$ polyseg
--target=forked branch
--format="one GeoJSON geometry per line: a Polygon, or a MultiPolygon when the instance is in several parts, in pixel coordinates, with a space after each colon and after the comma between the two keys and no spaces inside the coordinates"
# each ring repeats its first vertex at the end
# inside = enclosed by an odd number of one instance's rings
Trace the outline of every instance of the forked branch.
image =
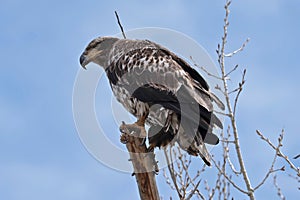
{"type": "Polygon", "coordinates": [[[283,158],[296,173],[299,178],[300,176],[300,168],[297,168],[290,160],[287,155],[286,155],[281,151],[281,147],[283,146],[282,142],[284,135],[284,130],[282,130],[281,135],[280,133],[278,140],[280,145],[276,146],[267,138],[258,130],[256,130],[256,132],[260,137],[263,141],[264,141],[271,147],[276,151],[278,157],[279,157],[283,158]]]}
{"type": "MultiPolygon", "coordinates": [[[[246,193],[251,200],[255,200],[254,191],[247,173],[242,154],[239,141],[239,136],[235,116],[236,105],[244,83],[244,77],[239,86],[238,93],[235,99],[234,109],[232,109],[231,101],[229,95],[229,90],[227,82],[228,78],[225,68],[225,57],[232,56],[234,55],[243,49],[245,45],[244,45],[239,49],[230,54],[225,54],[225,49],[227,41],[229,22],[229,12],[230,14],[229,7],[232,1],[227,0],[225,7],[225,16],[224,20],[223,33],[221,45],[218,45],[217,54],[218,52],[218,61],[220,68],[222,77],[224,94],[225,96],[227,108],[231,124],[234,140],[235,151],[237,156],[242,175],[247,189],[246,193]]],[[[231,184],[242,192],[246,192],[238,187],[227,177],[227,179],[231,184]]],[[[227,176],[226,173],[223,172],[223,176],[227,176]]],[[[237,68],[236,66],[234,70],[237,68]]],[[[218,168],[220,167],[216,165],[218,168]]],[[[232,71],[228,72],[231,73],[232,71]]]]}

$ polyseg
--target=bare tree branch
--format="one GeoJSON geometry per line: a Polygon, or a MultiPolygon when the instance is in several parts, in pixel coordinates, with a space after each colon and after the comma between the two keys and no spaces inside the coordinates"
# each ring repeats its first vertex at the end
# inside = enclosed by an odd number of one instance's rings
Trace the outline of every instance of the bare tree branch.
{"type": "Polygon", "coordinates": [[[239,175],[241,174],[241,171],[237,171],[234,166],[229,157],[228,156],[227,160],[230,167],[234,174],[239,175]]]}
{"type": "MultiPolygon", "coordinates": [[[[182,198],[182,196],[180,192],[180,190],[177,184],[177,179],[176,179],[174,167],[172,157],[169,157],[171,158],[171,162],[168,155],[167,152],[166,148],[164,148],[164,154],[167,161],[169,173],[170,173],[174,186],[180,199],[182,198]]],[[[170,152],[171,154],[171,149],[170,152]]]]}
{"type": "Polygon", "coordinates": [[[227,131],[227,137],[224,137],[224,135],[222,132],[221,136],[224,141],[223,142],[226,148],[225,147],[225,150],[223,146],[223,151],[227,151],[227,154],[223,157],[226,157],[226,161],[228,161],[228,163],[233,173],[238,176],[238,175],[242,173],[241,172],[240,169],[238,172],[235,168],[229,156],[229,145],[230,143],[234,144],[236,142],[234,141],[229,141],[230,136],[231,138],[230,130],[230,126],[228,126],[227,131]]]}
{"type": "MultiPolygon", "coordinates": [[[[229,179],[225,173],[222,174],[227,177],[227,179],[234,187],[239,188],[240,191],[247,194],[251,200],[255,200],[254,192],[249,178],[245,167],[240,147],[238,133],[234,112],[232,108],[229,96],[229,91],[227,83],[227,78],[225,70],[225,59],[226,55],[225,52],[225,48],[227,41],[227,32],[229,24],[228,17],[229,19],[229,7],[232,1],[228,0],[226,1],[225,10],[226,14],[225,15],[223,30],[223,34],[222,41],[221,45],[218,45],[217,54],[218,52],[218,60],[222,75],[223,85],[225,97],[227,105],[227,108],[230,116],[231,124],[233,130],[233,134],[235,143],[234,143],[237,156],[243,178],[247,188],[247,192],[243,190],[237,186],[232,184],[233,182],[229,179]]],[[[232,55],[236,54],[233,51],[232,55]]]]}
{"type": "Polygon", "coordinates": [[[195,62],[192,56],[190,56],[190,58],[193,63],[195,67],[199,68],[203,71],[209,76],[210,76],[219,80],[222,80],[222,78],[218,76],[211,73],[204,68],[206,67],[201,66],[201,67],[195,62]]]}
{"type": "MultiPolygon", "coordinates": [[[[134,170],[133,175],[135,175],[136,181],[138,186],[140,197],[141,199],[146,200],[155,199],[159,199],[159,195],[156,183],[155,175],[154,171],[156,171],[156,164],[154,152],[149,152],[145,144],[143,144],[143,138],[139,136],[142,134],[136,132],[131,128],[129,127],[133,125],[127,125],[123,122],[121,126],[120,125],[120,130],[122,133],[120,140],[123,144],[125,144],[130,156],[130,160],[132,163],[134,170]]],[[[142,130],[145,131],[145,129],[142,130]]]]}
{"type": "Polygon", "coordinates": [[[241,94],[243,87],[243,86],[245,83],[245,81],[246,69],[244,69],[242,77],[242,81],[239,83],[239,87],[238,92],[234,101],[234,106],[233,113],[234,117],[236,113],[236,108],[240,94],[241,94]]]}
{"type": "MultiPolygon", "coordinates": [[[[189,195],[186,199],[187,200],[191,199],[195,193],[201,181],[202,180],[199,180],[196,185],[195,185],[193,190],[191,191],[189,195]]],[[[200,194],[201,199],[205,199],[203,195],[201,193],[197,193],[200,194]]]]}
{"type": "Polygon", "coordinates": [[[202,66],[201,65],[200,69],[205,72],[208,76],[210,76],[219,80],[222,80],[222,78],[218,76],[214,75],[209,72],[202,66]]]}
{"type": "Polygon", "coordinates": [[[277,194],[281,200],[285,200],[286,199],[284,195],[283,195],[280,187],[278,186],[277,181],[277,176],[275,175],[273,179],[273,183],[275,187],[277,190],[277,194]]]}
{"type": "Polygon", "coordinates": [[[231,57],[240,52],[244,50],[244,49],[250,40],[250,38],[247,38],[245,42],[244,42],[240,48],[228,54],[223,55],[226,57],[231,57]]]}
{"type": "Polygon", "coordinates": [[[163,169],[163,176],[165,177],[166,181],[166,182],[170,187],[172,190],[176,190],[176,189],[172,184],[167,174],[165,169],[163,169]]]}
{"type": "Polygon", "coordinates": [[[300,156],[300,154],[299,154],[292,159],[298,159],[300,156]]]}
{"type": "Polygon", "coordinates": [[[268,178],[270,175],[271,174],[275,172],[280,170],[284,171],[284,167],[278,170],[274,170],[274,166],[278,155],[278,149],[280,145],[280,142],[279,144],[276,151],[270,168],[263,179],[254,189],[255,190],[259,189],[265,182],[268,178]]]}
{"type": "MultiPolygon", "coordinates": [[[[215,79],[222,81],[222,85],[216,85],[215,89],[220,91],[225,96],[226,111],[222,112],[218,111],[213,112],[229,118],[229,127],[227,130],[227,135],[222,132],[219,140],[222,142],[222,154],[220,160],[216,160],[214,156],[212,156],[212,161],[218,173],[213,186],[211,188],[208,181],[204,179],[204,188],[207,192],[208,199],[212,199],[216,198],[225,200],[230,199],[231,195],[230,191],[233,187],[239,192],[247,195],[250,200],[255,200],[255,191],[262,187],[267,181],[271,174],[275,174],[279,171],[284,171],[286,167],[283,167],[276,169],[275,164],[279,157],[283,158],[297,174],[296,179],[300,183],[300,169],[295,166],[281,150],[283,137],[283,132],[278,139],[278,145],[276,146],[268,139],[262,135],[258,130],[257,133],[265,141],[275,150],[275,154],[270,166],[260,182],[259,181],[255,187],[253,187],[249,178],[243,157],[240,142],[236,118],[237,107],[241,93],[245,85],[246,69],[243,69],[242,78],[235,90],[229,89],[228,83],[230,79],[230,75],[238,69],[239,65],[235,65],[229,72],[226,72],[225,65],[225,58],[232,57],[244,50],[249,41],[249,38],[242,44],[240,48],[230,53],[226,53],[229,22],[229,17],[231,0],[226,0],[225,9],[225,13],[222,39],[216,50],[218,57],[218,61],[221,73],[221,76],[216,75],[208,71],[203,67],[199,67],[194,61],[192,57],[190,57],[194,64],[194,66],[199,68],[206,73],[206,75],[215,79]],[[236,175],[234,179],[231,178],[234,174],[236,175]],[[239,178],[239,182],[235,180],[239,178]]],[[[196,192],[199,199],[205,199],[203,195],[199,192],[198,188],[201,182],[199,179],[200,172],[193,179],[188,172],[189,167],[191,162],[186,159],[180,152],[173,152],[174,157],[172,157],[172,151],[170,150],[170,156],[165,150],[165,155],[169,164],[171,158],[172,164],[168,167],[174,186],[170,183],[170,179],[167,179],[167,183],[176,190],[180,199],[191,199],[196,192]],[[173,158],[178,156],[178,160],[173,163],[173,158]]],[[[277,190],[278,195],[281,199],[285,199],[281,192],[281,190],[274,179],[274,184],[277,190]]],[[[293,158],[295,159],[299,158],[300,154],[293,158]]]]}
{"type": "Polygon", "coordinates": [[[237,70],[237,69],[239,65],[237,65],[224,76],[229,77],[230,74],[236,70],[237,70]]]}
{"type": "MultiPolygon", "coordinates": [[[[178,146],[178,150],[180,154],[179,157],[179,159],[181,163],[182,168],[184,169],[185,173],[186,176],[188,181],[186,182],[185,187],[186,188],[188,188],[190,184],[193,186],[193,189],[189,196],[191,197],[185,199],[190,199],[195,193],[195,192],[202,198],[203,196],[198,189],[198,187],[201,181],[201,178],[196,185],[194,182],[195,180],[200,177],[201,172],[199,170],[197,173],[194,178],[191,178],[189,173],[189,169],[188,169],[191,163],[191,157],[188,162],[189,163],[184,163],[182,156],[181,151],[178,146]]],[[[203,172],[205,168],[205,164],[203,168],[201,171],[203,172]]]]}
{"type": "Polygon", "coordinates": [[[245,190],[241,188],[231,180],[232,179],[228,177],[225,171],[224,173],[221,168],[219,166],[213,158],[212,160],[214,163],[220,174],[221,173],[228,181],[229,182],[238,190],[243,193],[248,195],[248,192],[245,190]]]}
{"type": "Polygon", "coordinates": [[[300,168],[298,168],[289,160],[288,156],[285,155],[280,149],[280,148],[282,145],[281,140],[282,141],[283,139],[284,131],[283,129],[278,139],[279,143],[281,143],[281,145],[278,147],[277,147],[267,138],[258,130],[256,130],[256,132],[260,137],[263,140],[269,144],[269,146],[270,146],[276,151],[277,151],[278,156],[284,159],[296,173],[298,177],[299,176],[300,178],[300,168]]]}
{"type": "Polygon", "coordinates": [[[117,11],[115,11],[115,15],[117,19],[118,24],[120,28],[124,39],[126,39],[126,34],[125,36],[124,30],[119,18],[117,11]]]}
{"type": "MultiPolygon", "coordinates": [[[[191,155],[187,156],[187,154],[183,154],[182,151],[179,146],[174,145],[173,147],[165,148],[164,151],[166,159],[169,165],[168,166],[169,171],[173,185],[169,182],[166,183],[173,189],[177,191],[177,194],[180,200],[190,199],[191,198],[195,195],[197,195],[198,199],[205,199],[204,195],[200,192],[198,188],[201,182],[200,176],[202,172],[204,172],[206,167],[207,166],[203,165],[202,169],[197,171],[196,175],[195,176],[191,176],[189,170],[189,168],[192,162],[191,157],[191,155]]],[[[164,175],[167,179],[168,181],[168,176],[164,175]]]]}
{"type": "Polygon", "coordinates": [[[226,113],[215,110],[213,112],[224,116],[229,117],[230,115],[226,113]]]}

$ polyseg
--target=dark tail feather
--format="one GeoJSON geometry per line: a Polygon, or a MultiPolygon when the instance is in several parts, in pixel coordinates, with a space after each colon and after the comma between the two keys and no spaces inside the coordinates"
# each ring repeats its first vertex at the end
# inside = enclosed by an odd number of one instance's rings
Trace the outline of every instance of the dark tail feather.
{"type": "Polygon", "coordinates": [[[225,106],[221,100],[214,94],[211,92],[209,93],[211,97],[213,100],[221,110],[225,110],[225,106]]]}
{"type": "Polygon", "coordinates": [[[204,143],[200,144],[202,145],[198,145],[196,148],[194,145],[191,146],[187,149],[187,153],[194,156],[198,156],[199,155],[202,159],[206,165],[211,166],[210,157],[209,153],[208,152],[204,143]]]}
{"type": "Polygon", "coordinates": [[[206,143],[212,145],[217,145],[219,143],[219,139],[215,134],[211,133],[207,133],[204,139],[204,143],[206,143]]]}
{"type": "Polygon", "coordinates": [[[220,128],[221,129],[223,129],[223,125],[219,118],[214,114],[212,112],[211,119],[211,124],[213,124],[220,128]]]}
{"type": "Polygon", "coordinates": [[[203,143],[197,146],[198,151],[199,149],[199,154],[203,161],[209,166],[211,166],[210,160],[210,156],[208,152],[204,143],[203,143]]]}

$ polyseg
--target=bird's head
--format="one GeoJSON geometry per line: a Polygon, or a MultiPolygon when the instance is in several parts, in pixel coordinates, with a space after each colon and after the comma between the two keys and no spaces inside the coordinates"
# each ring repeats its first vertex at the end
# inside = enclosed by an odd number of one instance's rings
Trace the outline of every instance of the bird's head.
{"type": "Polygon", "coordinates": [[[118,38],[108,37],[100,37],[91,41],[86,48],[80,57],[80,63],[83,68],[86,69],[86,65],[90,63],[91,62],[95,63],[105,68],[106,68],[108,64],[107,60],[111,49],[114,43],[119,40],[118,38]]]}

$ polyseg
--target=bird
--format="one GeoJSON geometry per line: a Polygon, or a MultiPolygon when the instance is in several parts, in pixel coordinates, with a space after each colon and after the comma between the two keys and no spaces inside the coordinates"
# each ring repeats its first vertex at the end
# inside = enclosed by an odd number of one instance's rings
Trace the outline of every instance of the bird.
{"type": "Polygon", "coordinates": [[[210,91],[207,81],[193,68],[184,60],[171,51],[159,44],[146,39],[142,40],[132,39],[124,39],[107,36],[94,38],[84,50],[79,59],[80,65],[86,70],[89,63],[95,63],[104,69],[110,84],[112,91],[118,102],[122,104],[125,109],[137,118],[137,122],[132,125],[138,128],[143,128],[145,124],[149,126],[148,134],[144,137],[148,139],[149,145],[149,150],[153,151],[155,147],[163,148],[176,143],[185,151],[192,156],[200,156],[206,165],[211,166],[211,158],[209,153],[205,144],[216,145],[220,142],[217,135],[213,133],[213,128],[223,128],[222,122],[214,113],[214,104],[222,110],[226,108],[222,102],[215,94],[210,91]]]}

